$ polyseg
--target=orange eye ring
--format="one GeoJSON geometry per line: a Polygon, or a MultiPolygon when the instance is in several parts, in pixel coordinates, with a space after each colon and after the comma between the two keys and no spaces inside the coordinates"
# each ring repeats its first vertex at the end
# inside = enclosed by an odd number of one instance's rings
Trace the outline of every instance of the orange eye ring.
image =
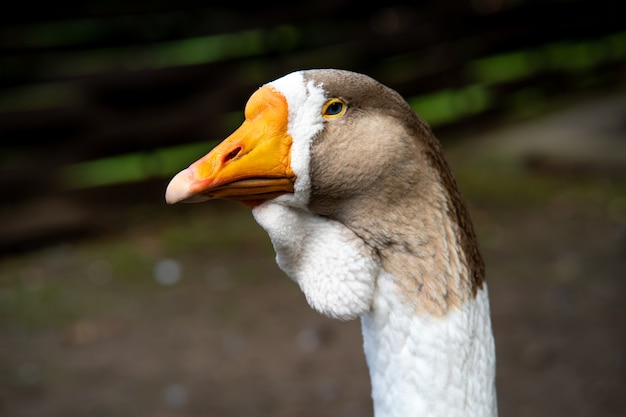
{"type": "Polygon", "coordinates": [[[334,118],[342,116],[345,112],[347,107],[344,101],[337,98],[328,100],[323,106],[322,113],[323,117],[328,118],[334,118]]]}

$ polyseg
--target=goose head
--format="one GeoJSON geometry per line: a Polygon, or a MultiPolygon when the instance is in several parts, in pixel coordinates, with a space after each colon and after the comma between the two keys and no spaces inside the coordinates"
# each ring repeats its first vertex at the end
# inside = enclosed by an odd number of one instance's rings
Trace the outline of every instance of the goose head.
{"type": "Polygon", "coordinates": [[[365,246],[359,250],[369,252],[379,266],[401,278],[398,282],[404,292],[415,295],[410,302],[433,314],[440,315],[474,296],[482,285],[484,268],[469,215],[438,141],[426,124],[397,92],[365,75],[341,70],[322,69],[294,72],[261,87],[251,96],[245,108],[245,121],[236,131],[205,156],[175,176],[166,190],[167,203],[197,202],[218,198],[237,200],[252,208],[256,219],[272,235],[272,229],[280,228],[280,218],[284,208],[298,209],[300,213],[335,221],[353,233],[365,246]],[[460,266],[464,279],[459,282],[449,282],[445,272],[449,258],[445,253],[449,243],[458,248],[460,266]],[[428,251],[437,252],[429,264],[417,262],[414,255],[428,251]],[[450,236],[445,236],[440,227],[442,221],[449,222],[450,236]]]}

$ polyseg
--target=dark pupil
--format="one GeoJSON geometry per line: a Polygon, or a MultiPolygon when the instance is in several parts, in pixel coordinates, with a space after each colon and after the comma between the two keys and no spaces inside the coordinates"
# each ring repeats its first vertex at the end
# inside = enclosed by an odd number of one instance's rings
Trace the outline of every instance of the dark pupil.
{"type": "Polygon", "coordinates": [[[335,115],[340,113],[343,107],[342,103],[338,102],[333,102],[335,103],[332,103],[327,107],[326,114],[331,115],[335,115]]]}

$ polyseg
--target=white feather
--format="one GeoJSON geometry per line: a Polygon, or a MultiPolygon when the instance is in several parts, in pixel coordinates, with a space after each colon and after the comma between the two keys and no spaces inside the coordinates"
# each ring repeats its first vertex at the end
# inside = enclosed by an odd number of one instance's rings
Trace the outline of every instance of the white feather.
{"type": "Polygon", "coordinates": [[[497,416],[494,379],[495,375],[495,350],[491,327],[486,285],[478,292],[477,297],[441,318],[416,315],[412,307],[403,302],[399,296],[392,276],[383,273],[379,278],[372,311],[362,317],[364,348],[370,372],[375,413],[376,417],[443,416],[497,416]]]}
{"type": "Polygon", "coordinates": [[[354,319],[368,312],[372,303],[375,287],[375,277],[379,272],[379,268],[373,258],[369,248],[350,230],[338,222],[314,215],[307,211],[270,202],[266,202],[252,210],[256,220],[268,233],[276,251],[276,261],[280,268],[299,284],[309,304],[316,310],[325,315],[342,320],[354,319]]]}
{"type": "Polygon", "coordinates": [[[324,120],[321,113],[322,107],[326,100],[323,89],[312,82],[305,83],[303,72],[293,72],[268,84],[286,98],[289,110],[288,132],[293,140],[290,165],[296,176],[296,181],[294,185],[295,192],[291,194],[286,194],[275,200],[293,206],[304,208],[308,202],[310,191],[310,184],[309,165],[311,140],[322,130],[324,120]]]}

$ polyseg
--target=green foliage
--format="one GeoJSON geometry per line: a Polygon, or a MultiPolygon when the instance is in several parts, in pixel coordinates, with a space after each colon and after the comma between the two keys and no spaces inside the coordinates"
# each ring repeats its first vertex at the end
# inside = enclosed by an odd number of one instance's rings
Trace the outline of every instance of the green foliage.
{"type": "Polygon", "coordinates": [[[442,124],[458,120],[471,115],[479,113],[489,108],[491,104],[489,92],[483,85],[472,85],[461,89],[451,90],[446,90],[431,94],[412,98],[407,100],[414,110],[432,126],[436,126],[442,124]]]}
{"type": "MultiPolygon", "coordinates": [[[[289,56],[289,62],[295,66],[306,66],[321,59],[340,62],[353,45],[329,41],[327,32],[319,33],[314,27],[280,24],[268,28],[179,37],[175,36],[183,19],[190,19],[189,15],[158,13],[139,19],[121,15],[104,21],[89,19],[52,22],[1,28],[0,45],[11,48],[47,48],[27,62],[16,55],[7,54],[0,57],[0,71],[3,76],[17,76],[24,71],[38,73],[45,79],[59,79],[57,81],[12,88],[0,92],[0,112],[80,105],[81,98],[77,85],[67,79],[117,70],[151,69],[202,64],[235,58],[246,58],[235,76],[248,83],[263,78],[268,71],[267,59],[262,55],[273,52],[286,53],[314,40],[319,46],[289,56]],[[138,43],[115,46],[115,33],[136,33],[136,24],[142,27],[138,43]],[[96,44],[98,39],[108,40],[107,46],[81,50],[63,47],[96,44]]],[[[508,111],[519,116],[536,114],[546,108],[548,98],[541,88],[523,88],[508,92],[505,98],[498,96],[495,90],[502,84],[526,80],[539,74],[578,74],[579,85],[594,85],[594,68],[607,63],[626,61],[626,32],[619,32],[602,38],[579,41],[561,41],[477,59],[463,65],[467,86],[407,98],[410,104],[432,127],[449,124],[492,109],[504,103],[508,111]]],[[[210,150],[215,143],[204,143],[169,147],[150,152],[140,152],[69,165],[63,171],[58,181],[67,189],[84,188],[170,176],[210,150]]],[[[428,75],[434,70],[421,62],[416,52],[388,58],[381,62],[380,73],[397,82],[428,75]]],[[[217,27],[223,27],[230,17],[207,9],[194,18],[208,22],[217,27]]],[[[219,122],[227,130],[234,128],[241,119],[241,112],[226,114],[219,122]]]]}
{"type": "Polygon", "coordinates": [[[141,152],[106,158],[70,165],[64,169],[61,180],[62,184],[65,188],[72,189],[84,188],[129,182],[140,181],[150,178],[159,177],[168,177],[187,166],[206,153],[218,142],[213,143],[187,144],[173,147],[163,148],[151,153],[145,153],[141,152]]]}

